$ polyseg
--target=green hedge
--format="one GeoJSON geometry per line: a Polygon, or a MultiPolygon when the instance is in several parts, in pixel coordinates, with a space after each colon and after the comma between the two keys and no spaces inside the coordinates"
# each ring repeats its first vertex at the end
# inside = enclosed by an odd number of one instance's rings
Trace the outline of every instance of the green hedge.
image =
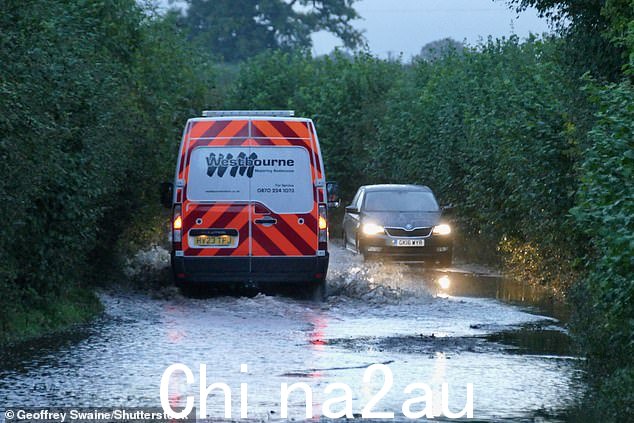
{"type": "Polygon", "coordinates": [[[578,194],[577,205],[572,212],[579,226],[592,240],[592,249],[584,260],[586,271],[583,278],[574,290],[574,300],[576,308],[577,335],[588,353],[594,383],[602,395],[597,403],[602,412],[617,419],[634,413],[634,301],[634,87],[629,83],[599,87],[591,87],[590,91],[594,99],[599,105],[596,124],[590,133],[591,145],[586,154],[581,169],[581,186],[578,194]]]}
{"type": "MultiPolygon", "coordinates": [[[[214,71],[201,54],[191,49],[170,23],[139,7],[134,0],[69,1],[55,0],[45,2],[4,0],[0,17],[0,196],[0,257],[0,341],[7,339],[29,324],[30,310],[44,310],[52,303],[70,295],[96,275],[96,265],[109,265],[112,250],[119,233],[147,208],[157,203],[157,182],[170,177],[174,161],[164,159],[175,154],[183,122],[209,100],[208,87],[214,71]]],[[[32,319],[35,326],[55,325],[55,316],[32,319]]]]}

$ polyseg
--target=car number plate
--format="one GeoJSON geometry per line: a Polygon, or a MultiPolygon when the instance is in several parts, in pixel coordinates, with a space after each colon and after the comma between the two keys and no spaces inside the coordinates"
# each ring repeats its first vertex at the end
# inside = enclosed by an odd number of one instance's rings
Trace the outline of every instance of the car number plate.
{"type": "Polygon", "coordinates": [[[194,238],[194,242],[196,246],[209,247],[224,247],[229,246],[233,244],[233,237],[229,235],[220,235],[216,236],[204,235],[199,235],[194,238]]]}
{"type": "Polygon", "coordinates": [[[425,241],[421,239],[419,240],[400,239],[396,241],[396,245],[400,247],[421,247],[425,245],[425,241]]]}

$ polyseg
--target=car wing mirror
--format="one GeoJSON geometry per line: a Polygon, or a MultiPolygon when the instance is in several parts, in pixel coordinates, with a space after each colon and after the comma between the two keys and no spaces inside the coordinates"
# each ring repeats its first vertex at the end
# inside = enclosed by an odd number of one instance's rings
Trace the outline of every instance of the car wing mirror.
{"type": "Polygon", "coordinates": [[[350,206],[346,206],[345,211],[350,214],[359,214],[359,210],[353,205],[348,205],[350,206]]]}
{"type": "Polygon", "coordinates": [[[441,207],[441,212],[445,214],[449,214],[453,213],[454,207],[455,206],[451,203],[448,204],[441,207]]]}
{"type": "Polygon", "coordinates": [[[332,181],[326,183],[327,203],[328,208],[336,208],[340,206],[340,201],[339,186],[337,182],[332,181]]]}
{"type": "Polygon", "coordinates": [[[162,205],[167,208],[171,208],[173,199],[173,184],[169,182],[163,182],[160,186],[160,200],[162,205]]]}

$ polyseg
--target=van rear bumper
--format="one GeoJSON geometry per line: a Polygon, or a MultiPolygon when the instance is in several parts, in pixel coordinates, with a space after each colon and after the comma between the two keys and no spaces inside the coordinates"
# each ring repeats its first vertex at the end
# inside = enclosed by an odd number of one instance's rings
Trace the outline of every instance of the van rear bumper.
{"type": "Polygon", "coordinates": [[[177,257],[172,253],[171,260],[174,279],[177,284],[190,282],[195,283],[306,283],[320,282],[325,279],[329,261],[328,253],[324,256],[293,257],[177,257]]]}

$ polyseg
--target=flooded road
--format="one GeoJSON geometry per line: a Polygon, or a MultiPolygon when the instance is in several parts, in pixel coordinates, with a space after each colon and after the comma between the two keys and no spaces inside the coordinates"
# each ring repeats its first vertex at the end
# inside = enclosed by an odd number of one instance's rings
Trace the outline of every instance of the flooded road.
{"type": "MultiPolygon", "coordinates": [[[[411,383],[425,383],[432,391],[430,403],[436,416],[441,413],[443,382],[448,386],[448,408],[455,413],[463,409],[467,400],[467,384],[473,384],[473,408],[475,421],[562,421],[562,413],[583,395],[580,370],[562,322],[567,313],[535,289],[495,277],[453,269],[442,272],[397,264],[366,263],[349,252],[335,248],[331,258],[328,299],[321,304],[288,296],[257,295],[253,297],[219,296],[208,298],[186,298],[171,289],[159,299],[137,294],[101,293],[106,312],[92,324],[61,336],[51,337],[3,351],[0,360],[0,406],[160,406],[159,388],[163,371],[173,363],[183,363],[192,370],[196,381],[189,385],[181,373],[175,373],[169,383],[170,404],[183,405],[188,394],[199,400],[200,364],[206,364],[206,386],[221,381],[231,387],[233,416],[238,419],[240,383],[248,384],[248,418],[259,420],[280,419],[280,383],[304,382],[313,390],[314,416],[319,418],[323,402],[342,393],[325,393],[328,384],[339,381],[348,385],[352,392],[354,415],[358,414],[384,384],[380,373],[375,373],[370,383],[363,383],[364,370],[373,363],[384,363],[393,375],[393,384],[373,409],[394,411],[396,420],[406,420],[401,411],[403,402],[422,393],[404,393],[404,388],[411,383]]],[[[223,418],[224,399],[217,393],[206,399],[208,417],[223,418]]],[[[304,397],[297,392],[289,396],[289,417],[304,419],[304,397]]],[[[335,411],[344,408],[339,404],[332,407],[335,411]]]]}

